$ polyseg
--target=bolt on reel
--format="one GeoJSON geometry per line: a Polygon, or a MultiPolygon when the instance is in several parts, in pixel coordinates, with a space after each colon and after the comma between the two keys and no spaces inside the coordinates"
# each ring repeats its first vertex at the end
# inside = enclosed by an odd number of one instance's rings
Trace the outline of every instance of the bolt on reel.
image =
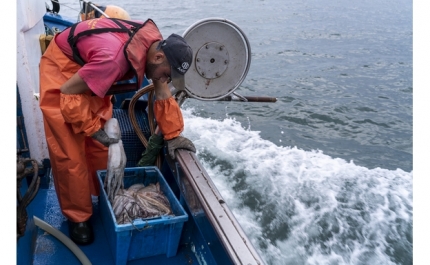
{"type": "Polygon", "coordinates": [[[228,96],[232,93],[246,101],[247,99],[233,92],[241,85],[247,74],[250,66],[251,58],[251,50],[249,42],[242,30],[234,22],[221,18],[208,18],[199,21],[190,26],[183,34],[183,37],[193,50],[193,59],[190,68],[184,76],[185,84],[185,91],[179,90],[173,88],[172,95],[179,95],[180,103],[187,97],[193,98],[205,101],[220,100],[228,96]]]}

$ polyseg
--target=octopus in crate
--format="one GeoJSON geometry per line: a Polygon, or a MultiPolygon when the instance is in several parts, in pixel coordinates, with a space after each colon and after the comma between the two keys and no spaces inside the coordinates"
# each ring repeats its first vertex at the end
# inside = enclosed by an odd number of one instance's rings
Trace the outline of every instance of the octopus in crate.
{"type": "Polygon", "coordinates": [[[110,202],[112,202],[114,198],[120,191],[123,187],[124,170],[126,165],[127,160],[123,145],[121,138],[121,133],[118,121],[116,118],[112,118],[107,120],[104,126],[104,129],[107,135],[111,138],[119,139],[119,143],[114,143],[109,146],[106,177],[104,181],[104,187],[107,193],[110,202]]]}
{"type": "Polygon", "coordinates": [[[169,202],[167,198],[160,189],[158,181],[155,185],[152,183],[146,186],[142,184],[135,184],[126,189],[121,189],[119,193],[115,197],[112,204],[112,208],[118,224],[130,223],[134,220],[140,218],[144,219],[147,218],[151,218],[166,215],[171,215],[172,211],[169,202]]]}
{"type": "Polygon", "coordinates": [[[172,214],[169,201],[160,189],[159,183],[146,185],[141,184],[135,184],[124,190],[124,185],[123,181],[124,175],[124,171],[127,160],[121,138],[121,133],[117,119],[111,117],[105,124],[104,129],[109,137],[119,139],[118,143],[111,144],[109,147],[108,156],[106,177],[104,181],[104,187],[106,191],[118,224],[129,223],[138,218],[149,218],[172,214]]]}

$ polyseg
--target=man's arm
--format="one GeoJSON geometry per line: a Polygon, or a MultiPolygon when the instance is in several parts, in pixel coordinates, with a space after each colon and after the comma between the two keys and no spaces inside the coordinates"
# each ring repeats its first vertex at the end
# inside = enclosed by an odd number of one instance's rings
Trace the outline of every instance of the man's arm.
{"type": "Polygon", "coordinates": [[[82,94],[89,90],[91,90],[90,89],[83,79],[80,77],[78,73],[75,73],[70,79],[63,84],[60,88],[61,93],[66,94],[82,94]]]}
{"type": "Polygon", "coordinates": [[[163,100],[168,99],[173,96],[172,95],[167,83],[168,82],[162,82],[159,80],[153,80],[154,88],[154,89],[156,100],[163,100]]]}
{"type": "MultiPolygon", "coordinates": [[[[67,95],[64,97],[74,97],[69,95],[83,94],[87,91],[90,91],[90,89],[83,79],[76,72],[73,76],[60,87],[61,94],[67,95]]],[[[118,143],[119,139],[110,138],[102,128],[101,128],[90,136],[95,139],[107,147],[113,143],[118,143]]],[[[93,118],[87,115],[88,119],[93,126],[93,122],[90,120],[93,118]]],[[[67,111],[63,111],[63,106],[62,109],[63,116],[69,112],[67,111]]],[[[83,98],[86,95],[82,95],[83,98]]],[[[74,107],[80,107],[78,105],[74,107]]],[[[82,119],[86,118],[84,116],[82,119]]]]}
{"type": "Polygon", "coordinates": [[[184,137],[179,135],[183,131],[184,127],[182,114],[179,106],[174,99],[169,99],[173,97],[172,96],[171,92],[166,82],[162,82],[155,80],[153,81],[156,99],[159,101],[164,101],[167,103],[163,104],[156,103],[155,110],[155,114],[158,125],[156,132],[156,135],[159,128],[164,135],[167,142],[168,152],[171,158],[175,160],[175,149],[186,149],[195,153],[196,149],[193,143],[188,139],[184,137]],[[167,100],[173,100],[170,104],[167,100]],[[168,138],[166,138],[166,132],[168,132],[168,138]],[[170,116],[171,117],[166,117],[166,114],[170,116]]]}

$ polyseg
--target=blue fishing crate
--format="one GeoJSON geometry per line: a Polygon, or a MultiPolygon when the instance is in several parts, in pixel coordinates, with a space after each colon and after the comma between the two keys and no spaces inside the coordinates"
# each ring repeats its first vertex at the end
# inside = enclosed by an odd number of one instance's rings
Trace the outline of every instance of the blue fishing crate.
{"type": "Polygon", "coordinates": [[[164,254],[168,257],[172,257],[176,255],[184,223],[188,220],[188,216],[157,167],[151,166],[147,167],[143,167],[125,168],[124,177],[124,188],[127,188],[134,184],[139,183],[146,185],[153,183],[159,182],[161,190],[168,199],[174,216],[163,216],[154,218],[140,219],[134,220],[133,224],[117,224],[114,213],[106,192],[103,187],[107,171],[102,170],[97,171],[99,182],[101,186],[100,197],[100,209],[102,221],[108,240],[108,242],[114,257],[116,265],[121,265],[125,264],[130,260],[134,260],[157,255],[164,254]]]}

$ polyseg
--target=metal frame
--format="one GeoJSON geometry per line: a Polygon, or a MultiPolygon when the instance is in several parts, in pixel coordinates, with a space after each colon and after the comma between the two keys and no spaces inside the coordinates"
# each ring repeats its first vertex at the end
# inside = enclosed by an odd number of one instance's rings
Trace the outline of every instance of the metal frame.
{"type": "MultiPolygon", "coordinates": [[[[204,24],[208,23],[212,23],[214,22],[227,24],[239,33],[245,44],[247,50],[247,54],[246,61],[247,61],[245,69],[240,79],[235,85],[233,89],[224,95],[217,97],[210,98],[200,97],[186,91],[188,97],[195,98],[204,101],[211,101],[218,100],[227,96],[233,93],[242,83],[246,77],[250,67],[251,57],[251,47],[248,39],[245,34],[240,28],[240,27],[233,22],[229,20],[224,18],[212,17],[213,18],[208,18],[200,20],[196,22],[187,28],[182,35],[184,38],[192,31],[196,28],[204,24]]],[[[174,91],[173,94],[174,94],[179,91],[174,91]]],[[[184,89],[187,90],[187,88],[184,89]]]]}

